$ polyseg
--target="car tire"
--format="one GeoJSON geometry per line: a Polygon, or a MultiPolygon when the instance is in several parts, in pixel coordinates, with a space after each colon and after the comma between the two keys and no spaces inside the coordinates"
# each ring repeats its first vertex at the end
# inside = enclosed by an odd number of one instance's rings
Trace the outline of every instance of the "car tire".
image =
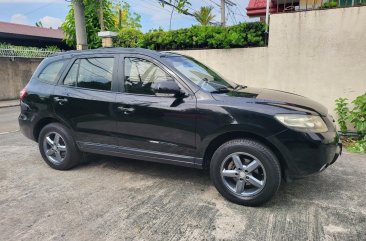
{"type": "Polygon", "coordinates": [[[82,159],[82,154],[78,149],[69,129],[63,125],[59,123],[52,123],[45,126],[41,131],[38,140],[39,148],[42,156],[45,162],[51,167],[58,170],[66,170],[70,169],[79,163],[82,159]]]}
{"type": "Polygon", "coordinates": [[[227,199],[238,204],[248,206],[258,206],[268,201],[277,191],[281,182],[281,169],[277,158],[274,154],[268,147],[257,141],[252,139],[235,139],[225,143],[218,148],[213,155],[210,165],[210,176],[219,193],[227,199]]]}

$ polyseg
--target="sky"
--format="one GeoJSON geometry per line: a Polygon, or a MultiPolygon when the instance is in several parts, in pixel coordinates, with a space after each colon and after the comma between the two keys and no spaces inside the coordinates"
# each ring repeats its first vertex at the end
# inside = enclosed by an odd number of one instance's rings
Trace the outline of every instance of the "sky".
{"type": "MultiPolygon", "coordinates": [[[[34,25],[36,22],[41,21],[44,27],[53,28],[57,28],[62,24],[69,9],[70,0],[0,0],[0,21],[10,22],[23,24],[34,25]]],[[[171,7],[167,6],[163,8],[158,2],[158,0],[126,0],[131,6],[131,11],[141,15],[141,30],[144,32],[161,27],[165,30],[169,30],[169,23],[171,7]]],[[[228,26],[239,22],[254,21],[247,17],[245,9],[249,0],[230,0],[238,5],[231,7],[231,14],[227,16],[228,26]]],[[[221,0],[191,0],[192,5],[190,6],[189,11],[193,12],[203,6],[208,6],[212,5],[214,9],[213,11],[216,16],[216,21],[220,22],[220,9],[218,6],[221,0]]],[[[172,20],[172,29],[177,29],[191,26],[197,24],[197,23],[193,17],[175,13],[174,12],[172,20]]]]}

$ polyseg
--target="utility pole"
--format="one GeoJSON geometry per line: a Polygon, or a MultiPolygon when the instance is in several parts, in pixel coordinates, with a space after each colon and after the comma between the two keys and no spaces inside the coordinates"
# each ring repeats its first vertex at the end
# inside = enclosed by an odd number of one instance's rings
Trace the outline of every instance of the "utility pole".
{"type": "Polygon", "coordinates": [[[221,25],[224,26],[225,26],[226,22],[225,24],[226,21],[225,10],[225,5],[226,1],[225,0],[221,0],[221,25]]]}
{"type": "Polygon", "coordinates": [[[270,0],[266,0],[266,8],[265,23],[266,24],[265,29],[265,45],[268,45],[269,34],[268,30],[269,26],[269,21],[270,9],[269,11],[270,4],[270,0]]]}
{"type": "Polygon", "coordinates": [[[77,50],[83,50],[88,48],[87,41],[87,37],[85,21],[85,17],[83,0],[74,0],[74,14],[75,22],[76,38],[77,44],[76,46],[77,50]]]}

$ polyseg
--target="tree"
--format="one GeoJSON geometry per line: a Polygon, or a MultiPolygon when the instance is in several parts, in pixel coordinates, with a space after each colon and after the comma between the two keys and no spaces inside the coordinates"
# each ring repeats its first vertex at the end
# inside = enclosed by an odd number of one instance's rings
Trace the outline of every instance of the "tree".
{"type": "Polygon", "coordinates": [[[38,27],[42,27],[43,29],[43,25],[41,21],[39,21],[35,23],[35,26],[38,27]]]}
{"type": "Polygon", "coordinates": [[[193,14],[195,18],[200,24],[204,26],[209,25],[214,18],[216,17],[214,16],[216,15],[212,14],[213,7],[211,6],[202,6],[200,9],[200,10],[194,12],[193,14]]]}
{"type": "MultiPolygon", "coordinates": [[[[87,34],[87,39],[89,48],[97,48],[101,46],[101,40],[97,33],[102,30],[102,26],[105,31],[119,31],[119,16],[121,12],[121,27],[136,28],[140,28],[140,15],[134,13],[130,13],[130,7],[128,3],[124,1],[100,0],[83,0],[85,8],[85,19],[87,34]],[[101,6],[103,10],[101,15],[101,6]]],[[[74,9],[73,4],[70,4],[70,9],[61,28],[65,31],[65,39],[66,43],[70,46],[75,46],[76,44],[75,22],[74,15],[74,9]]]]}
{"type": "Polygon", "coordinates": [[[119,1],[113,5],[113,18],[116,31],[117,30],[124,28],[136,29],[140,29],[141,28],[140,19],[141,21],[141,16],[137,13],[131,13],[130,9],[130,5],[125,1],[119,1]]]}
{"type": "MultiPolygon", "coordinates": [[[[99,22],[100,16],[99,12],[100,6],[100,2],[93,0],[83,0],[85,8],[85,21],[87,33],[87,41],[90,48],[97,48],[101,46],[101,39],[96,34],[101,30],[100,21],[99,22]]],[[[74,20],[74,9],[73,4],[70,4],[70,9],[61,28],[64,30],[66,43],[70,46],[76,46],[75,18],[74,20]]],[[[107,0],[103,0],[102,4],[103,10],[103,21],[105,30],[113,30],[114,26],[113,18],[113,14],[111,10],[111,2],[107,0]]]]}

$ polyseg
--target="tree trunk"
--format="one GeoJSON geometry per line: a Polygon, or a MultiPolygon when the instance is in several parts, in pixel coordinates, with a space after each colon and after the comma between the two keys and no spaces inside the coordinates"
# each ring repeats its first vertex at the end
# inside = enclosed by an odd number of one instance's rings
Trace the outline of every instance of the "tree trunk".
{"type": "Polygon", "coordinates": [[[85,20],[84,5],[82,0],[74,0],[74,16],[75,20],[76,40],[77,44],[76,48],[79,50],[83,50],[88,48],[87,43],[87,37],[85,20]]]}

